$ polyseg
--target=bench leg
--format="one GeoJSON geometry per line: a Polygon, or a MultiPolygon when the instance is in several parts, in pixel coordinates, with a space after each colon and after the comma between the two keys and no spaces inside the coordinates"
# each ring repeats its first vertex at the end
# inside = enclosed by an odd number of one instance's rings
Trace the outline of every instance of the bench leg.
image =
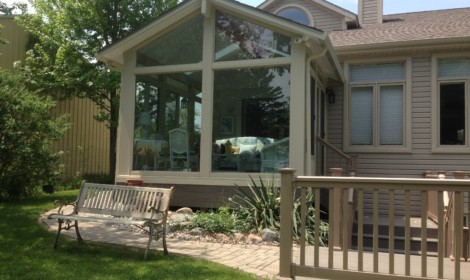
{"type": "Polygon", "coordinates": [[[57,249],[58,242],[60,234],[60,233],[62,229],[63,220],[62,219],[58,219],[58,229],[57,234],[55,239],[53,248],[56,249],[57,249]]]}
{"type": "Polygon", "coordinates": [[[74,225],[76,233],[78,242],[83,242],[83,240],[79,231],[78,222],[79,221],[75,221],[75,227],[74,225]]]}
{"type": "Polygon", "coordinates": [[[168,253],[166,241],[166,229],[164,228],[163,227],[162,240],[164,252],[164,255],[168,255],[168,253]]]}

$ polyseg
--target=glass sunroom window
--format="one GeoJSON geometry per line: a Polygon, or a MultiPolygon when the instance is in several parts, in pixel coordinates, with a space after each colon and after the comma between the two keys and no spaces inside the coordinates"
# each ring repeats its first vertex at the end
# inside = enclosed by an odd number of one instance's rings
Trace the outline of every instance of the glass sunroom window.
{"type": "Polygon", "coordinates": [[[199,171],[199,165],[201,122],[202,84],[202,72],[186,72],[184,73],[137,75],[136,80],[134,139],[133,160],[133,170],[156,170],[179,171],[199,171]]]}
{"type": "Polygon", "coordinates": [[[137,56],[136,66],[161,66],[197,63],[202,61],[203,31],[203,17],[200,15],[177,27],[138,50],[136,54],[137,56]]]}
{"type": "Polygon", "coordinates": [[[279,57],[285,57],[290,56],[291,48],[291,38],[264,27],[248,22],[232,15],[217,11],[216,16],[216,33],[215,44],[216,48],[215,55],[215,61],[228,61],[252,59],[263,59],[279,57]]]}
{"type": "Polygon", "coordinates": [[[289,162],[289,137],[290,71],[289,67],[275,67],[271,68],[255,68],[231,70],[215,70],[214,77],[213,125],[212,130],[213,139],[212,166],[212,172],[275,172],[280,168],[288,166],[289,162]]]}

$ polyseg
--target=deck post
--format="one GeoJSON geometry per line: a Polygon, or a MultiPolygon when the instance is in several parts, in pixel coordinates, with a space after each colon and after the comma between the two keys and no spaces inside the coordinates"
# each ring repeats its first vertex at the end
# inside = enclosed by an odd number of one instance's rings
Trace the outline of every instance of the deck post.
{"type": "Polygon", "coordinates": [[[293,278],[292,268],[293,254],[293,240],[292,235],[293,223],[292,218],[294,203],[294,183],[295,169],[287,168],[278,170],[281,174],[281,186],[280,215],[280,244],[279,277],[293,278]]]}

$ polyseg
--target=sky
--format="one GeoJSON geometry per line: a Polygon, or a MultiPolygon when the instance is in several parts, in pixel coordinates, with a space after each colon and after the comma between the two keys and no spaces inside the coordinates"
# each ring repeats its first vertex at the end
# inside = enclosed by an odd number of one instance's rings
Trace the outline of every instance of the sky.
{"type": "MultiPolygon", "coordinates": [[[[470,7],[470,0],[383,0],[384,4],[384,14],[389,14],[404,13],[422,11],[433,10],[446,9],[470,7]]],[[[328,0],[329,2],[341,7],[352,12],[357,13],[358,0],[328,0]]],[[[241,2],[253,6],[257,6],[265,1],[261,0],[238,0],[241,2]]]]}
{"type": "MultiPolygon", "coordinates": [[[[404,13],[422,11],[433,10],[446,9],[470,7],[470,0],[384,0],[384,14],[389,14],[404,13]]],[[[357,13],[357,4],[358,0],[327,0],[330,2],[352,12],[357,13]]],[[[237,0],[243,3],[253,6],[257,6],[265,0],[237,0]]],[[[0,0],[1,1],[10,4],[14,2],[28,2],[25,0],[0,0]]],[[[285,1],[289,3],[289,0],[285,1]]]]}

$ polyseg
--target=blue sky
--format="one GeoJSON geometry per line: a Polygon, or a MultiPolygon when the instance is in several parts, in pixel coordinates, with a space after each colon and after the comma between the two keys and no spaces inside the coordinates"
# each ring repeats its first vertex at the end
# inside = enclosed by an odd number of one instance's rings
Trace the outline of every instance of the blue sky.
{"type": "MultiPolygon", "coordinates": [[[[384,0],[384,14],[388,14],[403,13],[420,11],[435,10],[444,9],[459,8],[470,7],[470,0],[384,0]]],[[[327,0],[330,2],[343,8],[351,11],[357,14],[357,6],[358,0],[327,0]]],[[[265,1],[262,0],[238,0],[241,2],[253,6],[257,6],[265,1]]]]}

